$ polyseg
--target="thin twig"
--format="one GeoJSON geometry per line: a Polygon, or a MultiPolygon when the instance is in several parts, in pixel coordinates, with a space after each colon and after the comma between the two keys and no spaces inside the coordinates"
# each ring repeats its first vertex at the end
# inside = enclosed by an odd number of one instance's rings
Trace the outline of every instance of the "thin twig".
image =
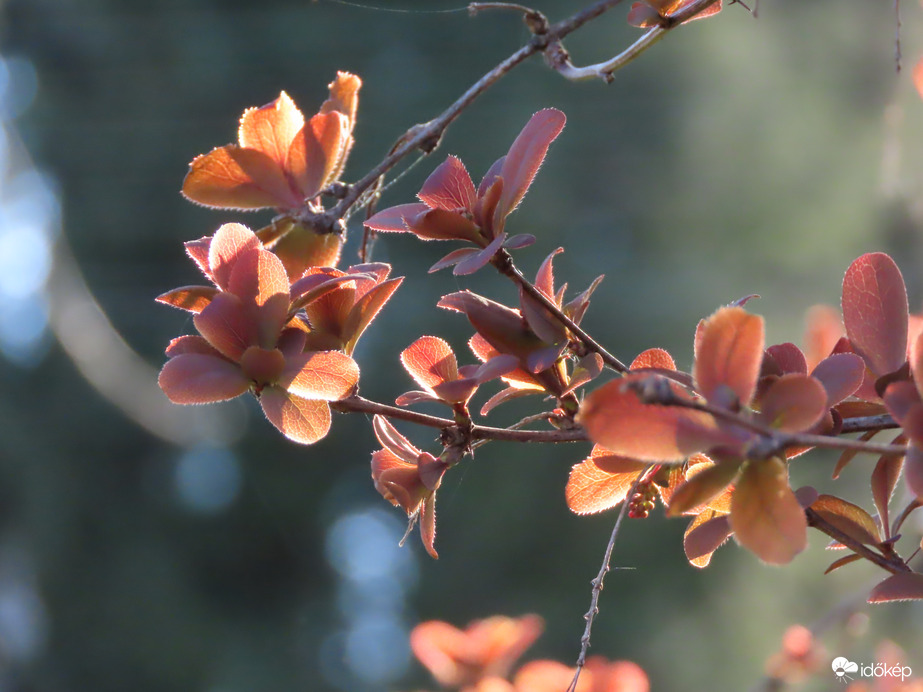
{"type": "MultiPolygon", "coordinates": [[[[528,416],[513,424],[506,429],[511,430],[517,430],[531,424],[531,423],[545,421],[558,415],[551,411],[547,411],[528,416]]],[[[489,438],[483,438],[471,445],[471,449],[475,449],[491,441],[489,438]]]]}
{"type": "Polygon", "coordinates": [[[807,519],[808,525],[814,527],[848,548],[865,559],[894,574],[913,571],[898,557],[890,559],[873,550],[842,531],[809,507],[804,510],[807,519]]]}
{"type": "Polygon", "coordinates": [[[495,257],[495,265],[500,272],[520,285],[528,294],[539,302],[589,350],[600,355],[605,363],[615,370],[623,373],[628,371],[628,367],[617,358],[610,353],[572,320],[564,314],[557,305],[529,281],[515,265],[512,258],[506,250],[501,250],[495,257]]]}
{"type": "Polygon", "coordinates": [[[895,429],[901,427],[893,418],[890,414],[881,414],[879,415],[857,417],[844,419],[842,424],[841,433],[866,432],[877,430],[895,429]]]}
{"type": "Polygon", "coordinates": [[[592,586],[590,607],[584,617],[586,624],[584,633],[581,639],[581,648],[577,659],[575,675],[566,692],[575,692],[582,671],[585,665],[587,654],[590,644],[591,632],[595,617],[598,613],[598,603],[600,594],[603,588],[604,579],[610,568],[610,563],[616,539],[619,533],[622,521],[626,515],[630,499],[636,491],[642,479],[653,465],[648,465],[635,479],[627,493],[617,517],[604,554],[604,558],[599,573],[591,582],[592,586]]]}
{"type": "Polygon", "coordinates": [[[798,447],[802,446],[857,450],[864,453],[877,454],[901,455],[906,452],[906,446],[883,443],[868,442],[849,438],[841,438],[824,435],[802,434],[786,434],[783,439],[782,444],[787,447],[798,447]]]}
{"type": "MultiPolygon", "coordinates": [[[[353,395],[339,401],[331,402],[331,408],[340,412],[355,412],[377,414],[439,429],[457,428],[455,421],[425,414],[369,400],[357,395],[353,395]]],[[[550,443],[588,441],[588,437],[582,428],[563,430],[520,430],[473,425],[469,434],[472,440],[488,439],[501,441],[550,443]]]]}

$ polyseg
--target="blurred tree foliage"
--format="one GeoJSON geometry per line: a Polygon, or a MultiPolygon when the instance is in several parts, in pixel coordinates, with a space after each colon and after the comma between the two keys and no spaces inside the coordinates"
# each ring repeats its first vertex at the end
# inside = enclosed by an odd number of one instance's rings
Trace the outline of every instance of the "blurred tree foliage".
{"type": "MultiPolygon", "coordinates": [[[[570,661],[576,654],[590,589],[614,516],[574,518],[564,506],[563,487],[570,466],[587,453],[585,444],[543,449],[491,444],[452,474],[440,496],[439,562],[432,562],[412,540],[405,587],[392,592],[390,610],[366,592],[357,595],[326,558],[331,527],[349,513],[380,509],[396,543],[401,516],[382,503],[368,479],[369,454],[376,446],[367,419],[338,417],[331,436],[311,449],[283,441],[250,407],[225,410],[241,434],[216,475],[196,475],[184,452],[140,430],[90,387],[55,346],[35,369],[0,368],[0,690],[121,692],[404,689],[430,683],[414,666],[400,682],[376,682],[349,667],[349,632],[386,612],[401,626],[381,629],[381,647],[407,657],[400,627],[436,616],[459,624],[493,613],[539,612],[548,626],[534,653],[570,661]],[[7,583],[30,584],[40,643],[24,657],[11,654],[16,628],[3,609],[24,605],[7,583]],[[208,489],[225,481],[226,501],[208,503],[208,489]]],[[[564,109],[570,121],[509,229],[540,238],[521,258],[529,272],[559,244],[558,276],[579,288],[600,272],[608,275],[583,325],[625,360],[646,346],[666,346],[688,367],[695,320],[732,299],[758,292],[775,341],[800,339],[800,314],[813,302],[836,302],[843,270],[859,251],[890,251],[902,266],[919,307],[921,104],[895,68],[891,3],[763,0],[757,22],[735,5],[714,20],[682,28],[607,85],[566,83],[535,59],[509,75],[462,116],[437,151],[386,192],[385,204],[408,201],[429,171],[448,153],[460,154],[477,180],[533,113],[546,105],[564,109]],[[896,146],[898,168],[881,169],[896,146]]],[[[180,244],[243,216],[199,209],[179,199],[178,188],[191,157],[235,139],[238,114],[287,91],[307,113],[318,107],[337,68],[357,73],[365,80],[348,180],[368,171],[407,127],[430,119],[487,70],[529,38],[515,13],[486,12],[471,20],[452,0],[369,3],[418,10],[402,14],[307,0],[6,0],[0,11],[1,52],[33,61],[38,77],[38,97],[16,124],[38,165],[58,180],[65,234],[98,302],[129,345],[157,368],[167,339],[192,328],[185,316],[152,303],[155,294],[199,279],[180,244]]],[[[756,679],[787,624],[815,619],[872,576],[869,570],[823,577],[823,540],[784,573],[761,567],[751,555],[727,547],[704,573],[687,566],[681,552],[682,523],[655,517],[628,525],[616,550],[616,564],[633,567],[609,577],[592,652],[636,660],[650,672],[655,689],[743,689],[756,679]]],[[[444,336],[462,353],[468,325],[433,306],[441,294],[473,285],[445,274],[424,276],[445,248],[404,237],[380,238],[374,253],[409,278],[359,347],[363,395],[387,402],[410,386],[396,365],[398,353],[422,332],[444,336]]],[[[566,41],[579,62],[605,59],[637,35],[618,8],[566,41]]],[[[871,611],[873,628],[905,642],[920,641],[919,610],[883,605],[871,611]]],[[[915,56],[923,18],[915,5],[905,8],[904,52],[915,56]]],[[[795,471],[807,482],[829,475],[831,459],[820,456],[795,471]]],[[[477,289],[503,300],[513,297],[511,287],[480,274],[477,289]]],[[[557,20],[585,3],[541,0],[535,5],[557,20]]],[[[493,415],[507,424],[534,409],[512,406],[493,415]]],[[[356,219],[346,253],[351,261],[360,232],[356,219]]],[[[434,446],[425,432],[409,431],[417,444],[434,446]]],[[[269,217],[243,218],[255,227],[269,217]]]]}

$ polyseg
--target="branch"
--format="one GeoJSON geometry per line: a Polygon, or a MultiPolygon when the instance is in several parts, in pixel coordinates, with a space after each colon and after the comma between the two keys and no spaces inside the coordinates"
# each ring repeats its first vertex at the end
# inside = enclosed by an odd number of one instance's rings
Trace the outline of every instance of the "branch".
{"type": "Polygon", "coordinates": [[[581,673],[586,662],[586,658],[590,643],[591,632],[595,617],[598,613],[598,603],[604,579],[610,568],[610,563],[616,539],[619,533],[622,522],[626,514],[630,499],[635,493],[640,483],[652,465],[648,465],[635,479],[628,491],[623,502],[608,542],[600,570],[595,579],[591,581],[592,587],[590,608],[584,616],[586,623],[585,631],[581,639],[581,648],[577,659],[575,675],[566,692],[575,692],[581,673]]]}
{"type": "Polygon", "coordinates": [[[597,342],[566,315],[562,311],[557,305],[529,281],[515,265],[509,253],[502,249],[494,257],[494,264],[499,272],[511,279],[520,286],[532,297],[539,302],[589,350],[600,355],[605,363],[618,372],[627,372],[629,368],[597,342]]]}
{"type": "Polygon", "coordinates": [[[889,559],[856,540],[827,521],[815,511],[809,507],[804,510],[809,525],[819,530],[867,560],[874,563],[883,569],[893,574],[913,571],[898,557],[889,559]]]}
{"type": "MultiPolygon", "coordinates": [[[[439,429],[458,428],[457,424],[452,420],[420,413],[366,399],[357,395],[353,395],[344,399],[330,403],[331,409],[345,413],[359,413],[376,414],[439,429]]],[[[486,439],[503,441],[553,443],[587,441],[588,437],[582,428],[563,430],[520,430],[474,425],[470,429],[470,438],[474,440],[486,439]]]]}
{"type": "Polygon", "coordinates": [[[609,60],[599,63],[583,67],[575,67],[567,57],[566,52],[562,51],[561,57],[552,64],[553,68],[566,79],[573,81],[581,81],[598,78],[609,84],[613,79],[613,73],[624,67],[662,39],[670,31],[714,4],[718,0],[697,0],[679,12],[669,16],[662,25],[652,28],[628,48],[609,60]]]}

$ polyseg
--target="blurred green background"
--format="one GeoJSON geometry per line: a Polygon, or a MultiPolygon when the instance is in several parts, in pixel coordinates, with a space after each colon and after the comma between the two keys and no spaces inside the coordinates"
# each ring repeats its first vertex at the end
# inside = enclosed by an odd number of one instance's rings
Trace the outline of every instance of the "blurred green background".
{"type": "MultiPolygon", "coordinates": [[[[363,416],[338,416],[330,437],[307,449],[283,440],[248,401],[195,409],[170,406],[153,383],[168,339],[193,330],[187,316],[152,302],[160,292],[201,279],[180,245],[234,219],[261,226],[270,216],[207,211],[183,201],[177,193],[190,158],[234,139],[242,109],[272,101],[284,88],[309,115],[319,106],[337,69],[355,71],[364,81],[348,181],[369,170],[408,127],[431,118],[530,36],[515,13],[489,12],[472,19],[452,0],[378,0],[374,4],[411,13],[377,11],[324,0],[6,0],[0,4],[0,350],[0,692],[226,692],[301,690],[372,692],[435,686],[409,655],[407,632],[414,623],[435,617],[460,625],[485,615],[536,612],[546,619],[546,633],[526,656],[575,660],[589,594],[615,514],[578,518],[567,511],[562,493],[569,469],[590,447],[487,445],[446,478],[439,495],[438,562],[428,559],[415,536],[399,550],[404,516],[376,495],[369,478],[369,455],[378,446],[363,416]]],[[[923,50],[923,14],[916,2],[902,4],[904,71],[896,74],[892,2],[762,0],[757,21],[739,6],[678,31],[606,84],[569,84],[533,58],[484,95],[448,131],[440,149],[387,191],[382,205],[409,202],[431,169],[449,153],[460,154],[477,181],[538,108],[560,107],[570,119],[509,230],[539,237],[517,260],[528,274],[558,245],[557,276],[577,290],[606,273],[583,325],[625,361],[649,346],[666,346],[687,369],[695,323],[720,305],[753,292],[763,297],[747,306],[767,317],[770,341],[801,341],[803,311],[815,302],[837,304],[842,271],[862,251],[887,250],[903,268],[915,310],[923,305],[923,103],[912,87],[909,70],[923,50]]],[[[681,553],[684,522],[653,517],[627,523],[615,552],[616,570],[606,582],[591,653],[640,662],[657,690],[744,690],[756,683],[788,624],[815,622],[882,576],[869,566],[821,576],[831,557],[819,535],[788,570],[769,568],[735,546],[722,548],[707,571],[690,568],[681,553]]],[[[511,303],[515,291],[485,271],[471,279],[424,272],[448,247],[389,235],[374,248],[407,281],[359,345],[363,395],[386,403],[413,386],[397,365],[399,352],[422,333],[444,336],[468,363],[466,320],[434,308],[440,295],[467,287],[511,303]]],[[[881,636],[894,638],[922,674],[923,609],[899,603],[866,610],[869,618],[835,626],[825,640],[829,655],[870,662],[881,636]]],[[[626,3],[565,40],[577,63],[604,60],[640,34],[625,23],[626,3]]],[[[835,485],[828,481],[834,457],[814,453],[792,469],[796,485],[811,482],[870,508],[867,459],[856,460],[835,485]]],[[[536,410],[537,400],[500,408],[487,422],[507,425],[536,410]]],[[[589,1],[534,0],[554,22],[589,1]]],[[[418,445],[436,451],[431,431],[400,426],[418,445]]],[[[820,676],[802,689],[835,689],[826,658],[820,676]]],[[[344,261],[354,262],[359,220],[354,221],[344,261]]]]}

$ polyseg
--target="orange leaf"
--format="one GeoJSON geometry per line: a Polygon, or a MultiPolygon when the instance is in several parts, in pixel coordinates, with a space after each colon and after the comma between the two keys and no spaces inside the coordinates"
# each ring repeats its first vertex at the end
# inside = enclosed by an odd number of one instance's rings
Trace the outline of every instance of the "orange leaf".
{"type": "Polygon", "coordinates": [[[727,407],[732,406],[737,402],[743,405],[748,405],[754,394],[763,354],[764,333],[762,317],[748,313],[741,307],[723,307],[705,321],[698,343],[693,371],[694,378],[700,391],[711,403],[727,407]]]}
{"type": "Polygon", "coordinates": [[[822,494],[809,507],[831,524],[847,535],[864,544],[877,545],[881,540],[877,524],[865,510],[836,496],[822,494]]]}
{"type": "Polygon", "coordinates": [[[418,339],[401,353],[401,361],[407,371],[420,386],[431,391],[435,386],[458,379],[457,361],[451,347],[442,339],[431,336],[424,336],[418,339]]]}
{"type": "Polygon", "coordinates": [[[604,448],[596,445],[588,458],[572,467],[565,490],[565,495],[568,507],[577,514],[587,514],[603,511],[615,506],[623,500],[632,484],[642,471],[648,467],[647,463],[613,454],[604,448]]]}
{"type": "Polygon", "coordinates": [[[671,516],[677,516],[706,504],[721,494],[735,478],[740,470],[740,462],[730,460],[718,462],[710,465],[697,465],[694,475],[690,473],[685,482],[676,489],[671,497],[667,514],[671,516]]]}
{"type": "Polygon", "coordinates": [[[299,208],[303,201],[291,187],[281,167],[269,156],[260,151],[243,148],[232,144],[213,149],[210,153],[196,157],[190,164],[190,169],[183,183],[182,194],[192,201],[205,206],[231,209],[252,210],[270,207],[299,208]]]}
{"type": "Polygon", "coordinates": [[[286,359],[285,369],[279,381],[281,387],[291,393],[305,399],[332,401],[338,400],[348,396],[358,382],[359,374],[359,367],[352,358],[337,351],[301,353],[286,359]]]}
{"type": "Polygon", "coordinates": [[[586,429],[590,439],[620,455],[645,461],[664,462],[679,462],[695,452],[706,450],[718,444],[732,444],[737,441],[719,428],[715,420],[709,414],[684,408],[642,404],[635,393],[626,388],[626,382],[643,376],[630,376],[608,383],[590,393],[582,404],[578,420],[586,429]]]}
{"type": "Polygon", "coordinates": [[[912,77],[914,85],[921,97],[923,97],[923,57],[916,62],[912,73],[912,77]]]}
{"type": "Polygon", "coordinates": [[[335,81],[328,85],[329,97],[321,106],[320,113],[326,113],[332,111],[337,111],[347,116],[350,123],[350,130],[355,122],[358,102],[358,92],[362,85],[362,81],[359,77],[348,72],[338,71],[335,81]]]}
{"type": "Polygon", "coordinates": [[[330,409],[326,402],[305,399],[291,394],[278,386],[269,386],[262,390],[259,400],[264,413],[269,421],[289,439],[302,444],[311,444],[323,438],[329,430],[331,423],[330,409]]]}
{"type": "Polygon", "coordinates": [[[661,348],[650,348],[640,353],[632,362],[629,369],[634,370],[645,368],[652,368],[670,370],[676,369],[674,360],[667,351],[661,348]]]}
{"type": "Polygon", "coordinates": [[[348,121],[344,115],[336,111],[313,116],[292,141],[286,160],[286,168],[299,187],[303,199],[311,199],[317,196],[320,191],[335,179],[344,141],[347,135],[348,121]]]}
{"type": "Polygon", "coordinates": [[[824,572],[825,575],[830,573],[842,567],[862,559],[862,556],[857,554],[851,554],[841,558],[840,558],[831,563],[824,572]]]}
{"type": "Polygon", "coordinates": [[[807,524],[803,509],[789,486],[786,463],[776,457],[764,460],[750,462],[744,467],[733,494],[731,504],[730,524],[739,543],[754,553],[763,561],[773,564],[787,564],[807,546],[807,524]]]}
{"type": "Polygon", "coordinates": [[[288,95],[283,90],[278,98],[265,106],[245,110],[241,118],[238,135],[240,146],[260,151],[272,159],[281,168],[285,167],[290,146],[296,135],[304,125],[304,117],[288,95]]]}
{"type": "Polygon", "coordinates": [[[897,371],[907,359],[908,305],[905,285],[899,269],[889,256],[881,252],[862,255],[850,265],[843,280],[842,299],[843,317],[847,334],[855,351],[865,359],[873,373],[879,377],[897,371]]]}
{"type": "Polygon", "coordinates": [[[235,398],[248,390],[250,381],[235,364],[217,356],[195,353],[186,353],[175,356],[166,362],[159,375],[158,384],[172,402],[178,404],[200,404],[217,402],[235,398]]]}
{"type": "Polygon", "coordinates": [[[712,555],[730,536],[732,532],[727,515],[719,513],[714,510],[705,510],[697,515],[687,528],[684,537],[684,550],[688,560],[694,566],[701,568],[708,566],[712,555]]]}
{"type": "Polygon", "coordinates": [[[198,314],[210,303],[212,299],[217,293],[217,288],[206,286],[185,286],[162,294],[156,298],[156,301],[198,314]]]}
{"type": "Polygon", "coordinates": [[[343,245],[343,235],[336,233],[320,233],[299,222],[289,224],[289,229],[271,247],[272,252],[282,261],[290,281],[295,281],[302,277],[310,267],[335,267],[339,261],[343,245]]]}

